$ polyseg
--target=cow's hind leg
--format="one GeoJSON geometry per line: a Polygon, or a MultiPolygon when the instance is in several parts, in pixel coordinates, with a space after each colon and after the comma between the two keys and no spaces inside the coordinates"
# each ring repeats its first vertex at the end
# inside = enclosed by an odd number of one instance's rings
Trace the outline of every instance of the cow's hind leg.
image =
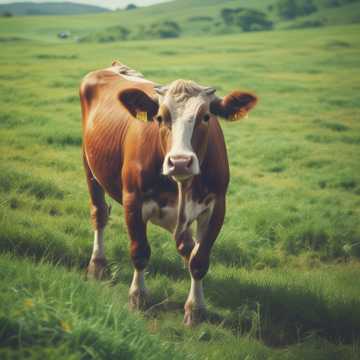
{"type": "Polygon", "coordinates": [[[189,267],[191,278],[191,285],[188,297],[184,307],[185,312],[184,323],[189,326],[195,325],[203,321],[206,317],[206,308],[203,291],[203,285],[202,281],[208,270],[209,266],[211,248],[221,229],[224,220],[225,208],[225,199],[221,197],[215,200],[214,207],[199,217],[197,227],[196,244],[191,253],[189,261],[189,267]]]}
{"type": "Polygon", "coordinates": [[[84,165],[86,173],[88,186],[90,197],[90,211],[92,223],[94,231],[94,238],[92,255],[87,270],[87,274],[88,278],[101,279],[103,277],[106,266],[106,259],[104,249],[104,231],[109,215],[109,208],[105,201],[105,194],[103,189],[94,177],[87,163],[85,156],[84,157],[84,165]]]}
{"type": "Polygon", "coordinates": [[[142,216],[142,207],[140,199],[133,193],[123,193],[123,203],[125,214],[125,218],[130,239],[130,253],[134,268],[134,273],[132,282],[129,291],[129,306],[131,310],[142,310],[146,305],[148,295],[148,291],[145,286],[144,272],[150,258],[151,250],[147,240],[146,231],[146,223],[142,216]]]}

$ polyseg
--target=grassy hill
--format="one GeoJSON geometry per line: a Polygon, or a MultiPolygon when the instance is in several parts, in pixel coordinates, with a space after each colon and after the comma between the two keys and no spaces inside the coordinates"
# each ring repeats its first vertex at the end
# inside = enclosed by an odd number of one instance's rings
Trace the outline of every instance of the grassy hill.
{"type": "MultiPolygon", "coordinates": [[[[177,358],[198,359],[333,359],[356,360],[360,358],[360,287],[357,279],[360,275],[360,153],[359,93],[360,24],[288,30],[287,26],[299,20],[278,22],[274,31],[195,37],[190,24],[180,39],[113,42],[109,43],[61,41],[52,36],[60,30],[69,29],[81,36],[120,25],[132,28],[168,17],[171,3],[128,12],[62,17],[17,17],[0,20],[1,57],[0,80],[0,359],[168,359],[177,358]],[[109,200],[114,209],[105,235],[109,277],[104,283],[85,282],[84,272],[91,253],[92,239],[86,183],[81,158],[81,134],[78,86],[81,78],[89,71],[108,66],[113,59],[119,59],[159,83],[165,84],[177,78],[188,78],[217,88],[220,95],[237,88],[255,92],[260,98],[259,104],[247,120],[237,123],[222,123],[230,160],[231,176],[225,224],[212,252],[210,271],[203,284],[209,309],[209,322],[188,330],[182,325],[183,307],[190,285],[188,272],[184,268],[170,235],[151,225],[149,231],[152,256],[146,277],[154,306],[144,314],[130,314],[127,310],[127,293],[132,274],[128,251],[129,244],[121,207],[109,200]]],[[[356,14],[357,3],[335,9],[323,8],[322,12],[335,17],[330,24],[342,24],[356,14]]],[[[200,16],[206,9],[199,0],[191,10],[174,3],[174,16],[185,24],[189,17],[200,16]]],[[[241,3],[212,1],[208,15],[217,14],[223,5],[241,3]]],[[[262,1],[250,2],[260,8],[262,1]]]]}
{"type": "Polygon", "coordinates": [[[151,36],[156,38],[162,36],[153,29],[167,21],[176,22],[180,28],[179,36],[196,36],[217,35],[242,32],[238,26],[226,26],[220,14],[223,8],[235,9],[240,7],[253,9],[264,12],[269,20],[273,22],[273,29],[283,29],[297,27],[320,27],[356,23],[360,21],[360,1],[341,3],[336,7],[325,6],[325,0],[316,0],[315,2],[318,7],[317,11],[305,17],[300,17],[290,20],[286,20],[279,18],[276,8],[277,0],[252,1],[248,0],[234,0],[220,1],[178,0],[173,2],[159,4],[130,11],[126,10],[94,15],[86,15],[66,17],[54,17],[50,23],[46,18],[33,16],[29,17],[0,18],[0,35],[13,36],[19,28],[23,29],[21,37],[50,41],[58,41],[57,34],[61,31],[69,31],[73,35],[68,41],[81,40],[93,42],[104,42],[119,41],[145,38],[151,36]],[[124,28],[126,33],[124,37],[124,28]]]}
{"type": "Polygon", "coordinates": [[[105,12],[109,12],[109,9],[97,6],[87,5],[74,3],[70,2],[48,3],[44,3],[18,2],[13,2],[15,3],[3,4],[0,5],[0,14],[9,13],[14,16],[31,15],[75,15],[84,14],[105,12]]]}

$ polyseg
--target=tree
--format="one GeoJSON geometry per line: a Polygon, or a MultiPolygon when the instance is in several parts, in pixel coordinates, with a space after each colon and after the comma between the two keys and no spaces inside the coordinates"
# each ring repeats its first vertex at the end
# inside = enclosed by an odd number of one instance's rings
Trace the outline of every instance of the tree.
{"type": "Polygon", "coordinates": [[[301,10],[302,10],[303,14],[304,15],[308,15],[318,10],[317,9],[317,8],[313,2],[313,0],[304,0],[304,3],[301,10]]]}
{"type": "Polygon", "coordinates": [[[226,25],[232,25],[235,23],[234,16],[235,12],[234,9],[224,8],[223,8],[220,13],[223,20],[226,25]]]}
{"type": "Polygon", "coordinates": [[[156,37],[165,38],[175,38],[180,36],[181,30],[180,26],[175,22],[173,21],[165,21],[160,23],[154,24],[150,32],[156,37]]]}
{"type": "Polygon", "coordinates": [[[137,33],[134,37],[137,39],[158,38],[178,38],[181,34],[181,29],[177,22],[171,21],[161,21],[163,22],[154,23],[148,26],[140,25],[137,33]]]}
{"type": "Polygon", "coordinates": [[[293,19],[299,16],[303,16],[308,15],[318,10],[317,8],[312,0],[280,0],[277,4],[277,8],[279,16],[283,18],[288,20],[293,19]]]}
{"type": "Polygon", "coordinates": [[[273,27],[273,23],[267,19],[267,15],[263,12],[251,9],[241,8],[235,8],[231,9],[227,8],[221,9],[221,16],[226,26],[233,26],[235,25],[239,27],[244,31],[253,31],[268,30],[273,27]]]}
{"type": "Polygon", "coordinates": [[[13,15],[11,12],[7,11],[6,11],[2,13],[2,16],[5,17],[12,17],[13,15]]]}
{"type": "Polygon", "coordinates": [[[339,0],[326,0],[325,2],[325,6],[328,7],[337,7],[341,6],[341,1],[339,0]]]}
{"type": "Polygon", "coordinates": [[[133,10],[137,9],[137,6],[136,5],[131,3],[132,4],[128,4],[125,9],[126,10],[133,10]]]}
{"type": "Polygon", "coordinates": [[[255,10],[249,9],[241,11],[237,17],[237,25],[241,27],[243,31],[255,31],[268,30],[272,29],[273,25],[272,21],[268,20],[265,13],[255,10]]]}
{"type": "Polygon", "coordinates": [[[280,0],[277,5],[278,12],[280,16],[281,17],[285,19],[292,19],[296,18],[297,14],[297,5],[295,0],[280,0]]]}

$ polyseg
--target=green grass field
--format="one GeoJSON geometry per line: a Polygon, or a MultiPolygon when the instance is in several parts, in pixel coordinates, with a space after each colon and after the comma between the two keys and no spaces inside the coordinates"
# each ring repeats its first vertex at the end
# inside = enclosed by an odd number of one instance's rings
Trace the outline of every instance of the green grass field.
{"type": "Polygon", "coordinates": [[[360,95],[360,25],[333,26],[324,28],[165,40],[117,42],[109,44],[61,42],[52,37],[67,21],[80,30],[110,25],[117,14],[102,15],[81,17],[65,18],[15,18],[0,20],[1,61],[0,74],[0,252],[0,359],[7,359],[163,359],[184,358],[211,359],[358,359],[360,355],[360,221],[360,121],[359,117],[360,95]],[[81,133],[78,88],[81,79],[88,71],[109,66],[114,58],[144,73],[146,77],[163,84],[178,78],[186,78],[217,87],[219,95],[237,88],[255,92],[260,98],[259,104],[247,120],[237,123],[222,123],[230,158],[231,182],[227,200],[228,209],[225,224],[213,250],[211,268],[205,280],[205,294],[209,309],[209,321],[193,330],[182,326],[182,309],[191,282],[170,236],[152,225],[149,235],[153,255],[146,275],[154,306],[143,314],[130,314],[127,310],[127,293],[132,273],[128,252],[128,242],[121,208],[112,201],[113,211],[106,233],[106,252],[110,261],[108,281],[101,283],[85,282],[84,271],[91,254],[92,240],[86,183],[81,160],[81,133]]]}

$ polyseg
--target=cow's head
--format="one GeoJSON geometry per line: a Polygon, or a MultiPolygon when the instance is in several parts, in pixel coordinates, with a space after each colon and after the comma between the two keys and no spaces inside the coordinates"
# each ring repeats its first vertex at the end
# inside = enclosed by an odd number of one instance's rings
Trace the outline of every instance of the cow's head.
{"type": "Polygon", "coordinates": [[[157,98],[151,98],[139,89],[124,90],[119,96],[120,100],[133,114],[139,111],[147,112],[149,121],[155,120],[159,123],[160,131],[160,142],[164,158],[163,167],[163,175],[170,176],[180,183],[200,173],[200,167],[207,150],[209,126],[216,115],[231,121],[237,120],[245,116],[249,110],[255,106],[257,99],[253,94],[237,91],[233,92],[223,98],[218,98],[215,94],[215,88],[201,86],[192,81],[184,80],[176,80],[168,86],[156,88],[157,98]]]}

